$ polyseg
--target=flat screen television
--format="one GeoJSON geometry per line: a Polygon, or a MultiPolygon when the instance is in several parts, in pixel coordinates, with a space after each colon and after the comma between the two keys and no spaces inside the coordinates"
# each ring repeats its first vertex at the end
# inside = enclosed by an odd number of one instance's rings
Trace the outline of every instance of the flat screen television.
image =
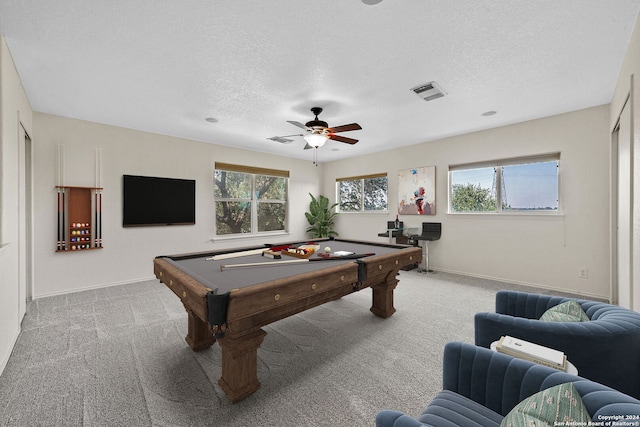
{"type": "Polygon", "coordinates": [[[128,175],[123,175],[123,227],[166,225],[182,225],[195,224],[195,180],[128,175]]]}

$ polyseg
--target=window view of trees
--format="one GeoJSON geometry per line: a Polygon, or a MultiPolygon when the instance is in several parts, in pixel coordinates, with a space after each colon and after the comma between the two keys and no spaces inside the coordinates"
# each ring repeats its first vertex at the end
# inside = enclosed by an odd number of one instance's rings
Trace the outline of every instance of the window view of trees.
{"type": "Polygon", "coordinates": [[[387,176],[383,177],[373,178],[363,180],[364,194],[364,211],[372,211],[387,210],[387,196],[388,192],[387,183],[387,176]]]}
{"type": "Polygon", "coordinates": [[[373,176],[341,179],[337,181],[337,186],[339,205],[339,211],[344,212],[373,211],[382,211],[387,210],[387,197],[388,189],[386,175],[377,175],[373,176]]]}
{"type": "Polygon", "coordinates": [[[214,194],[216,214],[216,235],[241,234],[253,234],[261,232],[285,230],[286,224],[287,198],[287,190],[288,178],[284,177],[264,175],[215,169],[214,177],[214,194]]]}
{"type": "Polygon", "coordinates": [[[362,201],[363,189],[362,180],[348,181],[347,180],[338,182],[339,206],[340,211],[347,212],[358,211],[362,210],[362,201]]]}
{"type": "Polygon", "coordinates": [[[497,202],[495,186],[497,169],[493,167],[485,167],[483,168],[457,170],[450,172],[451,192],[451,202],[450,204],[452,212],[497,212],[497,202]]]}
{"type": "Polygon", "coordinates": [[[515,161],[496,161],[497,166],[457,168],[450,169],[450,212],[492,212],[496,213],[522,211],[546,211],[557,212],[559,208],[559,183],[558,179],[559,155],[551,155],[541,159],[536,158],[529,161],[522,159],[515,161]]]}
{"type": "Polygon", "coordinates": [[[483,187],[479,184],[475,185],[471,183],[465,184],[453,184],[452,189],[451,209],[455,212],[489,212],[497,210],[497,201],[494,195],[491,194],[491,190],[483,187]]]}
{"type": "Polygon", "coordinates": [[[256,184],[257,206],[257,218],[258,232],[285,230],[286,206],[286,198],[287,182],[286,178],[270,176],[255,175],[256,184]]]}

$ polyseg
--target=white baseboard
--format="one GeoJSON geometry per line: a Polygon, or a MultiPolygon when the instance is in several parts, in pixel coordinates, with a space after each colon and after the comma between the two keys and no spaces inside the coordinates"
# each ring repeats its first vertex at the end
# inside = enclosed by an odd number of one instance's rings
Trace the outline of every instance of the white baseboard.
{"type": "MultiPolygon", "coordinates": [[[[474,278],[487,280],[536,288],[565,293],[572,294],[585,299],[594,299],[602,301],[609,301],[608,296],[599,295],[588,293],[578,292],[571,290],[548,286],[537,283],[521,281],[492,276],[480,275],[462,271],[429,267],[435,271],[459,275],[474,278]]],[[[122,285],[158,279],[154,276],[149,276],[140,278],[127,280],[119,282],[106,283],[87,287],[50,293],[38,294],[34,299],[52,296],[61,295],[90,290],[122,285]]]]}
{"type": "Polygon", "coordinates": [[[19,326],[17,330],[17,332],[11,341],[6,353],[2,357],[0,361],[0,374],[1,376],[9,360],[13,350],[16,344],[21,331],[21,327],[19,326]]]}
{"type": "Polygon", "coordinates": [[[123,285],[152,280],[158,280],[155,276],[142,277],[144,278],[131,279],[119,282],[114,282],[101,284],[68,290],[61,291],[57,292],[44,293],[35,295],[33,299],[35,299],[53,296],[68,294],[84,291],[104,288],[123,285]]]}
{"type": "Polygon", "coordinates": [[[610,302],[609,297],[605,296],[581,292],[576,292],[575,290],[571,290],[548,286],[537,283],[514,280],[491,276],[479,275],[461,271],[444,269],[436,269],[431,266],[429,267],[435,271],[460,275],[475,278],[495,281],[505,283],[542,289],[546,290],[571,294],[583,299],[594,299],[600,301],[610,302]]]}

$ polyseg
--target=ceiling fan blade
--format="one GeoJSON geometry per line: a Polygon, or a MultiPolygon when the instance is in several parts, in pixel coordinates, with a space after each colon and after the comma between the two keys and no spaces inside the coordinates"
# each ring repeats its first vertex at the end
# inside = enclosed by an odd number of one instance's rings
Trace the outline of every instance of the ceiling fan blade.
{"type": "Polygon", "coordinates": [[[329,129],[330,133],[337,133],[341,132],[357,130],[361,130],[362,129],[360,125],[356,123],[352,123],[350,124],[334,127],[333,127],[329,129]]]}
{"type": "Polygon", "coordinates": [[[315,148],[312,146],[308,143],[306,143],[305,147],[303,149],[305,150],[315,148]]]}
{"type": "Polygon", "coordinates": [[[301,128],[307,130],[309,130],[309,128],[303,124],[299,122],[295,121],[286,121],[289,123],[293,125],[301,128]]]}
{"type": "Polygon", "coordinates": [[[358,140],[341,136],[332,134],[331,133],[328,137],[333,140],[349,144],[354,144],[358,142],[358,140]]]}

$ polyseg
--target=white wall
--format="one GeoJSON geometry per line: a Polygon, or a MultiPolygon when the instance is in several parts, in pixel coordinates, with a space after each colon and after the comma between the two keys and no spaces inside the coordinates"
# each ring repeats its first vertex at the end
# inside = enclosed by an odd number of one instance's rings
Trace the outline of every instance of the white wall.
{"type": "Polygon", "coordinates": [[[291,203],[289,223],[290,235],[269,237],[270,241],[304,240],[309,237],[303,232],[307,226],[304,212],[308,210],[309,193],[318,195],[322,167],[314,168],[310,162],[132,130],[34,112],[35,270],[35,297],[136,281],[153,277],[153,260],[154,256],[241,246],[263,244],[266,238],[210,241],[214,236],[213,181],[214,162],[222,162],[290,171],[289,199],[291,203]],[[122,174],[196,179],[196,225],[122,228],[122,174]],[[95,150],[101,148],[102,156],[101,169],[103,193],[103,249],[76,252],[56,253],[56,203],[57,151],[59,143],[64,145],[65,186],[95,186],[95,150]]]}
{"type": "Polygon", "coordinates": [[[609,109],[607,105],[584,110],[421,144],[414,146],[326,164],[323,179],[323,193],[335,200],[335,178],[387,171],[389,179],[389,214],[340,214],[336,227],[341,237],[378,240],[377,233],[384,231],[386,221],[394,219],[397,209],[398,170],[436,165],[436,216],[400,216],[407,226],[420,227],[422,222],[443,222],[442,239],[430,244],[430,267],[434,269],[550,288],[601,298],[609,298],[609,134],[608,129],[609,109]],[[548,153],[561,152],[561,202],[564,208],[562,216],[504,215],[447,215],[448,193],[448,165],[548,153]],[[588,279],[578,278],[579,269],[588,268],[588,279]]]}
{"type": "Polygon", "coordinates": [[[434,217],[403,216],[405,223],[419,227],[422,220],[443,222],[443,239],[431,244],[430,266],[439,270],[530,284],[608,299],[609,285],[608,201],[609,105],[585,110],[342,161],[326,163],[315,169],[307,162],[39,113],[34,113],[35,261],[35,297],[152,278],[152,258],[159,255],[263,243],[264,239],[210,242],[213,237],[213,165],[215,161],[291,170],[291,235],[270,239],[276,241],[306,239],[304,212],[308,209],[308,192],[335,198],[335,178],[385,171],[389,174],[390,214],[340,215],[336,226],[341,237],[385,241],[376,235],[383,230],[386,220],[395,218],[398,170],[421,166],[436,165],[437,213],[434,217]],[[522,216],[499,217],[447,214],[447,167],[452,164],[560,151],[562,157],[561,174],[564,215],[558,217],[522,216]],[[197,217],[195,226],[122,228],[122,174],[132,174],[197,179],[197,217]],[[61,143],[65,147],[65,186],[95,186],[95,149],[102,150],[102,185],[104,189],[104,249],[80,252],[56,253],[56,151],[61,143]],[[578,270],[589,268],[588,279],[578,279],[578,270]]]}
{"type": "Polygon", "coordinates": [[[0,374],[5,366],[18,335],[23,314],[20,309],[18,288],[19,276],[18,266],[19,262],[18,206],[19,196],[19,136],[20,122],[30,134],[32,127],[32,111],[4,38],[0,35],[0,374]]]}

